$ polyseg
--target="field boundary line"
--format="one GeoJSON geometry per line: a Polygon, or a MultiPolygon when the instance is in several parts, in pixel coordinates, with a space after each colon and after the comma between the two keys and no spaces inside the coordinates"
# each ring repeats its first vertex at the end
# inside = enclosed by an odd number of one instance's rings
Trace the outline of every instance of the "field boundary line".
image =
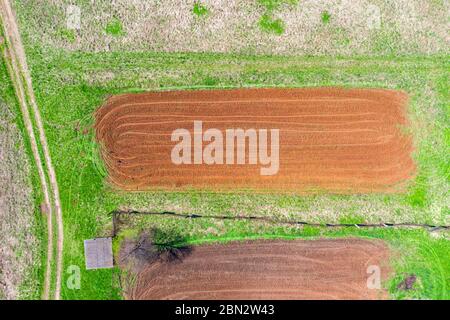
{"type": "MultiPolygon", "coordinates": [[[[39,140],[44,157],[49,181],[50,188],[46,187],[46,197],[52,205],[48,205],[49,217],[54,212],[56,218],[57,228],[56,275],[54,299],[59,300],[61,296],[61,290],[63,239],[63,227],[62,214],[59,193],[55,171],[53,167],[42,121],[33,90],[30,72],[27,64],[25,51],[21,39],[16,19],[9,0],[1,0],[1,13],[4,26],[5,36],[9,44],[9,49],[11,62],[14,73],[11,75],[17,91],[19,93],[18,98],[22,108],[25,112],[23,117],[28,117],[30,127],[28,129],[33,132],[30,137],[34,138],[31,143],[35,145],[36,151],[38,147],[36,138],[34,135],[33,123],[30,118],[30,105],[39,136],[39,140]],[[51,197],[50,197],[49,189],[51,190],[51,197]]],[[[49,299],[50,279],[46,277],[44,288],[44,298],[49,299]]],[[[39,157],[35,159],[43,171],[42,159],[39,157]]],[[[52,254],[47,260],[47,267],[51,265],[53,258],[52,254]]],[[[53,234],[53,226],[50,226],[49,233],[53,234]]],[[[50,249],[53,250],[53,243],[50,249]]]]}
{"type": "Polygon", "coordinates": [[[349,227],[364,228],[419,228],[432,229],[428,231],[446,230],[450,229],[450,225],[443,225],[425,224],[409,222],[395,223],[382,222],[380,223],[317,223],[304,221],[290,220],[279,220],[268,217],[254,216],[228,216],[214,215],[186,214],[169,211],[155,212],[148,211],[122,210],[117,210],[109,213],[113,219],[113,237],[116,236],[118,229],[118,218],[122,215],[143,215],[166,216],[171,216],[179,218],[196,219],[236,220],[250,220],[267,222],[275,224],[281,224],[300,225],[330,228],[345,228],[349,227]]]}

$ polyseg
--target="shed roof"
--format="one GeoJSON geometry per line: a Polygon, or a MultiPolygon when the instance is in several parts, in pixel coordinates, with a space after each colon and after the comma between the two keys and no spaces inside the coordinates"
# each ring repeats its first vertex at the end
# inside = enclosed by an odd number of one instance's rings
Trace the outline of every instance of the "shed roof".
{"type": "Polygon", "coordinates": [[[97,238],[93,239],[85,240],[84,243],[85,253],[86,269],[113,268],[112,238],[97,238]]]}

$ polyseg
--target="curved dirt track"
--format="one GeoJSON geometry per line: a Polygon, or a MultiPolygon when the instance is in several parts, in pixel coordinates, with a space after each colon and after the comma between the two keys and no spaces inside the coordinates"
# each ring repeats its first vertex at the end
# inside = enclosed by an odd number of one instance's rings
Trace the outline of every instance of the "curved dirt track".
{"type": "Polygon", "coordinates": [[[9,0],[0,0],[0,16],[4,29],[4,33],[8,44],[7,49],[8,56],[5,59],[9,68],[10,76],[15,87],[17,97],[29,139],[33,155],[38,172],[44,198],[44,203],[47,211],[47,253],[42,298],[46,300],[50,298],[50,294],[52,277],[52,264],[55,263],[55,280],[54,299],[58,301],[61,297],[61,285],[62,281],[64,234],[63,225],[63,219],[56,174],[53,166],[42,119],[36,101],[33,89],[31,75],[28,67],[24,48],[21,38],[13,9],[9,0]],[[54,245],[53,242],[54,233],[53,228],[53,215],[54,213],[57,226],[56,233],[56,262],[53,256],[54,245]],[[39,152],[39,147],[37,141],[39,141],[45,162],[45,167],[39,152]],[[38,133],[38,137],[34,134],[33,121],[38,133]],[[47,184],[46,176],[50,179],[47,184]]]}
{"type": "Polygon", "coordinates": [[[375,89],[311,88],[307,89],[253,89],[156,92],[140,94],[128,94],[111,97],[96,113],[96,133],[109,174],[109,180],[119,188],[127,190],[168,189],[198,189],[222,191],[240,189],[248,189],[260,191],[283,191],[303,193],[322,191],[345,193],[372,192],[398,192],[406,181],[414,175],[415,166],[411,158],[412,144],[411,138],[404,133],[402,127],[408,124],[405,115],[407,95],[399,91],[375,89]],[[203,121],[203,132],[210,128],[216,128],[223,132],[227,129],[280,129],[279,172],[270,176],[261,176],[260,169],[263,165],[248,165],[248,153],[244,165],[214,164],[186,164],[176,165],[171,162],[171,150],[178,143],[170,141],[173,130],[187,128],[193,136],[193,120],[203,121]]]}
{"type": "Polygon", "coordinates": [[[224,245],[205,245],[193,247],[192,252],[180,262],[157,262],[147,266],[137,277],[135,285],[126,296],[131,299],[280,299],[384,299],[389,297],[384,289],[368,289],[367,282],[373,271],[369,266],[379,266],[382,281],[389,277],[389,249],[380,241],[372,241],[357,239],[340,239],[338,240],[308,240],[235,242],[224,245]]]}

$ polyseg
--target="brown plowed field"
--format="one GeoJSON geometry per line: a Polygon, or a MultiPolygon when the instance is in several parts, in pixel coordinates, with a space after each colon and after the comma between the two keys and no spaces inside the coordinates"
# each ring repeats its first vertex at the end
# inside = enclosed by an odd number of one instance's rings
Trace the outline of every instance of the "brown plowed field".
{"type": "Polygon", "coordinates": [[[259,89],[157,92],[138,94],[126,94],[112,97],[96,112],[96,136],[102,147],[102,155],[107,167],[110,182],[124,190],[175,189],[233,190],[280,191],[303,193],[321,191],[344,193],[377,192],[393,192],[401,190],[407,180],[414,175],[415,167],[411,157],[412,145],[411,137],[405,134],[402,127],[407,125],[405,114],[407,97],[404,93],[392,90],[372,89],[311,88],[307,89],[259,89]],[[214,164],[173,164],[171,160],[171,150],[178,143],[170,141],[172,132],[180,128],[188,129],[193,136],[193,120],[203,121],[203,132],[210,128],[217,128],[223,132],[227,129],[280,129],[279,170],[277,174],[263,177],[260,173],[261,164],[214,164]]]}
{"type": "Polygon", "coordinates": [[[150,264],[138,275],[134,287],[126,296],[131,299],[382,299],[388,297],[385,289],[368,289],[367,282],[373,271],[369,266],[380,266],[381,285],[389,276],[389,249],[380,241],[370,241],[358,239],[340,239],[338,240],[311,240],[234,242],[226,245],[205,245],[193,247],[191,254],[185,257],[182,262],[158,262],[150,264]]]}

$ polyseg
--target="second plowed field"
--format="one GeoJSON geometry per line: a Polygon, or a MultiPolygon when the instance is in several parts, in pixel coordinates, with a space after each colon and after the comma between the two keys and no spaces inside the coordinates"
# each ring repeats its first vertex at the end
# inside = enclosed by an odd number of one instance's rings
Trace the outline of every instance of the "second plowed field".
{"type": "Polygon", "coordinates": [[[389,259],[390,253],[388,248],[383,242],[357,239],[337,239],[335,240],[255,241],[196,246],[192,248],[192,252],[179,261],[168,262],[158,261],[148,264],[137,276],[126,296],[130,299],[282,299],[388,299],[387,291],[382,287],[390,275],[389,259]]]}

